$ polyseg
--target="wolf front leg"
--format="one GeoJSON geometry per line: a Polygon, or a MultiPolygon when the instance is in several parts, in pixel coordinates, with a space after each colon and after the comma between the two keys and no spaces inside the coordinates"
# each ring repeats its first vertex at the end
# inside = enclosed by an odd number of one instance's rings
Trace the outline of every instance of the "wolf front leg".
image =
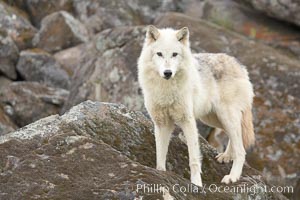
{"type": "Polygon", "coordinates": [[[156,123],[155,128],[155,132],[156,150],[156,161],[157,167],[155,167],[159,170],[166,171],[166,158],[168,150],[169,143],[170,141],[171,135],[174,129],[174,124],[162,125],[157,125],[156,123]]]}
{"type": "Polygon", "coordinates": [[[201,175],[202,171],[201,170],[202,162],[202,158],[199,146],[198,133],[196,122],[194,118],[191,118],[186,121],[180,124],[186,138],[188,148],[189,156],[189,161],[191,176],[191,182],[196,185],[202,187],[202,182],[201,175]]]}

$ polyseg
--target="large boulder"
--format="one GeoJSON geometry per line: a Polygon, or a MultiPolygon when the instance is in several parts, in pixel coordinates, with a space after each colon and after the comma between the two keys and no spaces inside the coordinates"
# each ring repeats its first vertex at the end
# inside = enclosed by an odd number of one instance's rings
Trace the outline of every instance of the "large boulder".
{"type": "Polygon", "coordinates": [[[20,53],[20,57],[17,66],[17,70],[22,78],[28,81],[33,81],[43,83],[47,85],[52,87],[68,89],[70,84],[70,76],[62,66],[55,60],[53,56],[46,52],[42,50],[38,49],[28,49],[30,50],[25,50],[20,53]]]}
{"type": "Polygon", "coordinates": [[[297,0],[284,0],[286,1],[278,0],[271,0],[273,1],[265,0],[247,0],[245,1],[252,5],[255,9],[264,13],[272,17],[274,17],[281,20],[292,23],[296,25],[300,26],[300,2],[297,0]]]}
{"type": "Polygon", "coordinates": [[[33,45],[39,48],[41,48],[49,52],[53,52],[61,50],[69,47],[74,46],[80,43],[86,42],[90,39],[87,31],[84,25],[72,16],[72,15],[65,11],[60,11],[51,14],[47,16],[43,19],[41,23],[41,27],[39,31],[35,36],[33,40],[33,45]]]}
{"type": "Polygon", "coordinates": [[[0,199],[34,198],[45,199],[173,199],[227,199],[285,199],[282,194],[265,192],[264,188],[270,191],[270,187],[262,178],[260,173],[246,165],[242,176],[242,180],[231,186],[227,192],[214,192],[217,186],[223,191],[225,187],[220,182],[223,175],[229,172],[230,164],[218,164],[215,159],[216,151],[211,147],[200,136],[200,142],[204,157],[203,170],[204,192],[190,183],[188,179],[183,178],[184,173],[188,171],[188,163],[187,148],[181,138],[176,136],[172,140],[170,145],[168,167],[170,171],[164,172],[153,169],[155,162],[155,148],[152,122],[141,113],[131,111],[120,105],[87,101],[73,108],[62,116],[55,115],[42,119],[19,130],[0,137],[0,199]],[[234,192],[234,187],[245,187],[253,189],[242,192],[234,192]],[[163,188],[170,188],[164,193],[162,192],[163,188]],[[142,185],[146,190],[141,189],[137,190],[142,185]]]}
{"type": "Polygon", "coordinates": [[[0,1],[0,24],[1,24],[0,28],[0,32],[6,32],[7,35],[11,37],[20,50],[31,47],[32,45],[31,41],[37,31],[31,24],[29,20],[28,21],[28,16],[23,11],[16,8],[8,5],[2,1],[0,1]]]}
{"type": "Polygon", "coordinates": [[[19,51],[17,47],[13,41],[5,32],[1,32],[1,28],[0,30],[0,74],[2,74],[13,80],[15,80],[17,77],[16,69],[15,66],[17,62],[19,55],[19,51]]]}
{"type": "Polygon", "coordinates": [[[137,57],[139,56],[145,32],[143,27],[122,27],[115,29],[108,29],[97,35],[96,39],[81,47],[80,52],[82,52],[79,61],[81,67],[76,72],[73,77],[71,82],[70,95],[68,100],[64,106],[64,111],[81,102],[88,99],[92,100],[103,101],[118,103],[120,102],[133,109],[140,110],[143,108],[143,100],[137,80],[137,57]]]}
{"type": "Polygon", "coordinates": [[[83,23],[87,25],[90,33],[96,33],[108,28],[122,26],[147,24],[151,23],[156,16],[166,11],[175,11],[178,9],[179,5],[182,0],[165,0],[161,1],[155,0],[150,1],[146,0],[130,0],[126,1],[112,0],[73,0],[74,9],[74,13],[83,23]]]}
{"type": "Polygon", "coordinates": [[[300,104],[300,94],[299,90],[300,80],[300,76],[299,72],[300,68],[299,60],[273,48],[257,42],[249,40],[237,34],[215,25],[201,20],[197,20],[181,14],[173,13],[168,13],[156,20],[156,24],[160,27],[171,26],[177,28],[184,26],[188,26],[191,34],[191,46],[194,51],[203,51],[215,53],[223,52],[236,57],[242,63],[247,66],[251,80],[253,84],[256,97],[254,99],[254,122],[257,141],[255,147],[248,154],[247,158],[251,166],[263,171],[266,176],[276,184],[290,184],[295,185],[297,180],[297,173],[300,166],[299,128],[300,124],[299,116],[300,104]]]}
{"type": "Polygon", "coordinates": [[[40,84],[36,82],[14,82],[3,88],[0,92],[0,104],[3,108],[6,114],[20,127],[24,126],[30,123],[47,116],[59,113],[61,108],[69,93],[69,92],[63,89],[53,88],[40,84]]]}

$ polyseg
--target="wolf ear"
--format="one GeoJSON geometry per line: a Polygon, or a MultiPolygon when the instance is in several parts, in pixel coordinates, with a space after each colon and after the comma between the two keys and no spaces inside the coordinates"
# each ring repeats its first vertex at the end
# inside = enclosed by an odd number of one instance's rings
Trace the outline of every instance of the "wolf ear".
{"type": "Polygon", "coordinates": [[[183,27],[183,28],[177,31],[176,36],[178,40],[179,41],[186,45],[188,44],[189,38],[189,31],[187,27],[183,27]]]}
{"type": "Polygon", "coordinates": [[[148,44],[153,42],[157,40],[160,34],[158,29],[154,26],[153,25],[149,25],[148,28],[146,35],[146,39],[148,44]]]}

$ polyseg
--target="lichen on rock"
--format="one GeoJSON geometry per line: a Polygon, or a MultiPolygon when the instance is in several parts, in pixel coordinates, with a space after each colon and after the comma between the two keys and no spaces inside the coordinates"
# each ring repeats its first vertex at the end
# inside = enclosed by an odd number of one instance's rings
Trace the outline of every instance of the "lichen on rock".
{"type": "MultiPolygon", "coordinates": [[[[196,187],[192,192],[177,192],[171,189],[177,184],[183,187],[193,187],[184,174],[188,168],[187,146],[176,136],[172,138],[169,151],[169,164],[173,170],[165,172],[159,171],[153,168],[155,164],[155,146],[152,122],[140,112],[130,111],[124,105],[86,101],[74,107],[62,116],[54,115],[32,123],[19,130],[0,137],[0,197],[4,199],[10,198],[13,193],[15,198],[20,198],[24,195],[29,198],[37,197],[47,199],[63,198],[116,199],[152,198],[159,199],[167,198],[182,199],[247,199],[251,198],[268,199],[285,199],[281,194],[261,192],[257,193],[246,192],[242,193],[214,193],[207,190],[205,194],[199,193],[200,189],[196,187]],[[147,192],[137,189],[139,185],[151,185],[156,184],[163,188],[170,188],[169,192],[147,192]]],[[[221,187],[220,180],[230,169],[229,164],[223,165],[215,162],[216,151],[200,136],[201,149],[204,155],[203,170],[203,178],[204,184],[214,184],[221,187]]],[[[240,182],[233,185],[242,187],[244,183],[249,187],[270,187],[261,177],[260,173],[246,165],[240,182]]]]}

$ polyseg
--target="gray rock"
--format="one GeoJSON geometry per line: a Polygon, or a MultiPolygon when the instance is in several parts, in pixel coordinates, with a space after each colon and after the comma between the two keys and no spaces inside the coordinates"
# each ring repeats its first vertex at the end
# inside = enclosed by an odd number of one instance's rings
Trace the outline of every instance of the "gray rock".
{"type": "Polygon", "coordinates": [[[32,43],[31,44],[31,40],[36,32],[36,29],[31,25],[27,15],[22,11],[8,5],[2,1],[0,1],[0,32],[6,32],[7,35],[11,37],[20,50],[31,47],[32,43]]]}
{"type": "Polygon", "coordinates": [[[73,7],[72,2],[72,0],[58,0],[60,1],[54,0],[37,0],[39,1],[33,0],[25,0],[25,3],[24,3],[27,9],[33,23],[35,25],[39,27],[41,22],[43,18],[52,13],[55,12],[63,10],[65,11],[72,12],[73,7]]]}
{"type": "Polygon", "coordinates": [[[69,92],[63,89],[53,88],[48,87],[44,85],[34,82],[14,82],[9,85],[0,91],[0,102],[5,112],[14,122],[16,124],[21,127],[26,125],[39,119],[47,116],[59,113],[60,110],[69,93],[69,92]]]}
{"type": "MultiPolygon", "coordinates": [[[[134,112],[121,105],[87,101],[73,108],[62,116],[55,115],[42,119],[19,130],[0,137],[0,161],[1,165],[0,194],[0,199],[18,199],[24,196],[28,198],[53,199],[164,199],[177,199],[182,200],[187,199],[191,200],[198,199],[264,199],[287,199],[278,193],[268,193],[258,190],[254,193],[212,192],[207,188],[203,194],[200,189],[195,187],[193,191],[177,192],[172,189],[175,184],[185,188],[193,187],[188,180],[182,177],[183,172],[188,168],[188,159],[186,146],[179,137],[173,137],[169,153],[169,158],[175,165],[170,164],[169,167],[173,167],[170,171],[164,172],[153,169],[155,162],[155,148],[152,122],[139,112],[134,112]],[[149,192],[137,189],[138,183],[153,188],[153,184],[157,184],[156,188],[166,187],[170,189],[168,193],[156,192],[149,192]]],[[[229,165],[218,164],[215,160],[216,151],[211,147],[200,137],[201,147],[204,155],[203,176],[204,182],[208,187],[212,182],[216,186],[224,186],[219,183],[223,175],[227,173],[230,169],[229,165]]],[[[248,187],[263,187],[270,188],[257,171],[246,166],[241,180],[234,186],[242,188],[244,184],[248,187]]]]}
{"type": "Polygon", "coordinates": [[[61,50],[66,48],[71,47],[83,42],[87,42],[89,40],[89,36],[85,26],[75,19],[72,15],[65,11],[60,11],[51,14],[47,16],[42,20],[41,27],[39,31],[35,36],[33,40],[34,46],[41,48],[49,52],[53,52],[61,50]]]}
{"type": "Polygon", "coordinates": [[[17,77],[16,68],[15,70],[15,65],[17,62],[19,56],[19,52],[17,47],[11,38],[4,33],[1,33],[1,29],[0,32],[0,74],[2,74],[13,80],[15,80],[17,77]]]}
{"type": "Polygon", "coordinates": [[[300,150],[299,146],[300,124],[299,116],[300,94],[299,87],[300,83],[299,60],[294,57],[266,45],[248,39],[225,29],[202,20],[197,20],[181,14],[169,13],[156,20],[156,24],[160,27],[170,26],[179,28],[183,26],[188,26],[191,33],[191,46],[196,52],[204,50],[207,52],[217,53],[221,52],[226,53],[235,57],[248,68],[250,78],[254,86],[255,95],[254,104],[254,125],[257,138],[255,148],[248,152],[247,159],[250,165],[263,172],[272,183],[278,185],[291,185],[295,186],[300,165],[300,150]]]}
{"type": "Polygon", "coordinates": [[[255,9],[264,13],[268,15],[269,16],[274,17],[281,20],[292,23],[296,25],[300,26],[300,2],[297,0],[271,0],[273,1],[265,0],[246,0],[246,2],[250,3],[255,9]]]}
{"type": "Polygon", "coordinates": [[[42,50],[38,49],[31,49],[29,50],[21,51],[19,60],[17,66],[17,70],[22,78],[28,81],[33,81],[43,83],[51,87],[61,88],[68,89],[70,84],[70,78],[68,74],[62,67],[53,57],[53,56],[46,52],[42,50]]]}

